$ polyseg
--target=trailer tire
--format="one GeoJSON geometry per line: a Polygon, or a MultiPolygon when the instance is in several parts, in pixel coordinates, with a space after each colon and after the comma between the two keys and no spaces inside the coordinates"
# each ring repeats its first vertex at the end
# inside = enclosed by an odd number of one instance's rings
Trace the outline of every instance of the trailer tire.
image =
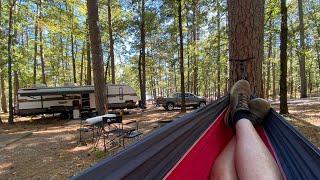
{"type": "Polygon", "coordinates": [[[166,108],[168,111],[172,111],[174,108],[174,104],[172,102],[168,102],[170,103],[167,103],[166,108]]]}
{"type": "Polygon", "coordinates": [[[71,111],[64,111],[66,112],[62,112],[60,115],[60,118],[63,120],[68,120],[73,119],[73,112],[71,111]]]}

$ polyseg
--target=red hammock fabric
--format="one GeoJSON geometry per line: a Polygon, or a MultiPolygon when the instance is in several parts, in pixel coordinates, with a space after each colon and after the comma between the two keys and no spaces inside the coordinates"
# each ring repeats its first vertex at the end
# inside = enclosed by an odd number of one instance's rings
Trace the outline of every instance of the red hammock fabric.
{"type": "MultiPolygon", "coordinates": [[[[210,175],[212,167],[216,159],[224,148],[233,137],[233,133],[231,128],[227,128],[224,124],[223,120],[226,113],[226,109],[219,116],[213,124],[204,132],[190,149],[186,153],[178,163],[168,173],[165,178],[169,180],[182,179],[186,180],[203,179],[208,179],[210,175]]],[[[270,152],[274,155],[272,148],[264,131],[263,128],[257,128],[257,132],[258,132],[261,138],[268,148],[270,152]]]]}

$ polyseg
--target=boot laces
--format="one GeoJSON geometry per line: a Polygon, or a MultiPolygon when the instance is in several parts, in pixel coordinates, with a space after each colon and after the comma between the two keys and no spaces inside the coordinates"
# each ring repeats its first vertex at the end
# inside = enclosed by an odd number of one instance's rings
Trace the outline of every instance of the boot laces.
{"type": "Polygon", "coordinates": [[[249,97],[246,95],[242,93],[239,93],[238,98],[238,106],[237,104],[238,108],[248,108],[249,97]]]}

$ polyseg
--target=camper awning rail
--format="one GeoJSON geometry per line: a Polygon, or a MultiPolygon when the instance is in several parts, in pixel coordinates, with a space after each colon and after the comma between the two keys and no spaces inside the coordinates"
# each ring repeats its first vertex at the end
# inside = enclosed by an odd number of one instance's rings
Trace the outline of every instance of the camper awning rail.
{"type": "Polygon", "coordinates": [[[93,93],[94,91],[94,90],[93,86],[88,86],[84,87],[68,87],[50,88],[43,88],[35,89],[29,88],[31,89],[20,89],[17,93],[21,96],[33,96],[52,95],[57,95],[72,94],[89,93],[93,93]]]}

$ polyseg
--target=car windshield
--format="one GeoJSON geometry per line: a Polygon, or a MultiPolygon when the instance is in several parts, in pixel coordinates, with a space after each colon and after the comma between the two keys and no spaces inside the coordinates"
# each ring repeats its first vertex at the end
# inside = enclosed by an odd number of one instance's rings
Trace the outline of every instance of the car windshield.
{"type": "Polygon", "coordinates": [[[174,93],[174,95],[173,93],[171,97],[180,97],[182,95],[179,93],[174,93]]]}
{"type": "MultiPolygon", "coordinates": [[[[185,93],[185,97],[187,98],[188,97],[196,97],[196,96],[190,93],[185,93]]],[[[174,95],[173,93],[171,97],[180,97],[181,99],[181,93],[174,93],[174,95]]]]}

